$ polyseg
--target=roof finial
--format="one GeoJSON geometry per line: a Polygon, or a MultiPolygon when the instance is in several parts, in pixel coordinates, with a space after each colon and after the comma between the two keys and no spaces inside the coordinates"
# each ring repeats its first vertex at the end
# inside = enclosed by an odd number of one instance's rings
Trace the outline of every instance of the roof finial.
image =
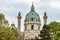
{"type": "Polygon", "coordinates": [[[33,6],[33,1],[32,4],[33,6]]]}
{"type": "Polygon", "coordinates": [[[32,4],[31,11],[34,11],[35,7],[34,9],[33,1],[32,4]]]}

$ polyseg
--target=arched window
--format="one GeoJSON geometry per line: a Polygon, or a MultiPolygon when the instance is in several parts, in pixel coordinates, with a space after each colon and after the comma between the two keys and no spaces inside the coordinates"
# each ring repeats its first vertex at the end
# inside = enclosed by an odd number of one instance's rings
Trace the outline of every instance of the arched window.
{"type": "Polygon", "coordinates": [[[32,20],[33,22],[33,17],[32,20]]]}
{"type": "Polygon", "coordinates": [[[27,40],[26,38],[25,40],[27,40]]]}
{"type": "Polygon", "coordinates": [[[32,26],[31,24],[31,30],[35,29],[34,28],[33,24],[32,26]]]}
{"type": "Polygon", "coordinates": [[[31,40],[33,40],[32,38],[31,40]]]}
{"type": "Polygon", "coordinates": [[[32,21],[35,19],[31,18],[32,21]]]}
{"type": "Polygon", "coordinates": [[[29,38],[28,40],[30,40],[29,38]]]}

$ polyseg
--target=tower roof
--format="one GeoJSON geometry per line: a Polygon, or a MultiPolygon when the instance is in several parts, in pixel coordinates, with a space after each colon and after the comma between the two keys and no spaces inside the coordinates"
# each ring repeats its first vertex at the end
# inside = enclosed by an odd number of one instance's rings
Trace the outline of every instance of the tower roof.
{"type": "Polygon", "coordinates": [[[45,11],[44,14],[45,17],[47,15],[45,11]]]}
{"type": "Polygon", "coordinates": [[[47,13],[45,11],[44,14],[43,19],[47,19],[47,13]]]}
{"type": "Polygon", "coordinates": [[[34,10],[33,2],[32,4],[31,10],[26,16],[25,21],[29,21],[33,19],[36,21],[40,21],[40,16],[39,18],[38,12],[37,14],[34,10]]]}
{"type": "Polygon", "coordinates": [[[12,22],[11,26],[15,26],[16,25],[12,22]]]}
{"type": "Polygon", "coordinates": [[[18,16],[22,15],[21,14],[19,10],[18,16]]]}

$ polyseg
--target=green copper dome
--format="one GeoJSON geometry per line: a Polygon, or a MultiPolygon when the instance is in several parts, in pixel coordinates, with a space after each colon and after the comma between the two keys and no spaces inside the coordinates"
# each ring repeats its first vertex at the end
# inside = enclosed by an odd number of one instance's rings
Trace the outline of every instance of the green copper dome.
{"type": "Polygon", "coordinates": [[[40,17],[39,16],[34,10],[34,6],[32,4],[31,10],[26,16],[25,21],[40,21],[40,17]]]}

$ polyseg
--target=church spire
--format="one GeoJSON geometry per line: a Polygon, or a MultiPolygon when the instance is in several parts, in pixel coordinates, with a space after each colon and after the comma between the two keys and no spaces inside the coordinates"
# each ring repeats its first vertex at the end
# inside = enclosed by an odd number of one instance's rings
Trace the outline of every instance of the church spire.
{"type": "Polygon", "coordinates": [[[33,10],[35,9],[33,3],[32,1],[31,11],[35,11],[33,10]]]}

